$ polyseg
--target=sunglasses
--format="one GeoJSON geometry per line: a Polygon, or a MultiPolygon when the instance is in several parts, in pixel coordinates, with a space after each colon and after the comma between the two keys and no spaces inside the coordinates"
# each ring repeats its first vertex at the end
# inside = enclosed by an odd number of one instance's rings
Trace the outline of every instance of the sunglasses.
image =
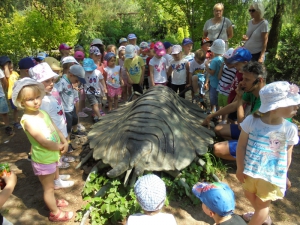
{"type": "Polygon", "coordinates": [[[248,9],[249,13],[253,13],[257,10],[253,9],[249,9],[249,11],[248,9]]]}

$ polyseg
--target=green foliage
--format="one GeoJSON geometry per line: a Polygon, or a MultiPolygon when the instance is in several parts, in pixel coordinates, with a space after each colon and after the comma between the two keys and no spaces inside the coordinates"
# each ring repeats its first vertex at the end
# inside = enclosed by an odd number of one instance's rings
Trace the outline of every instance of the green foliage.
{"type": "Polygon", "coordinates": [[[185,30],[181,27],[179,27],[177,31],[177,43],[180,43],[181,44],[183,39],[185,38],[184,31],[185,30]]]}

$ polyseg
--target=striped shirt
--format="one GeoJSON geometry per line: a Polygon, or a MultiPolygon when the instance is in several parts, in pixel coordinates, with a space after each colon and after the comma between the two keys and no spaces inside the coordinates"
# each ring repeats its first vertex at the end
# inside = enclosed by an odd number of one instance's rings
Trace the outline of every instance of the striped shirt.
{"type": "Polygon", "coordinates": [[[225,65],[224,65],[221,78],[220,79],[218,85],[218,89],[216,90],[220,91],[218,92],[226,96],[228,96],[230,92],[230,88],[235,77],[236,71],[236,69],[234,68],[229,68],[225,65]]]}

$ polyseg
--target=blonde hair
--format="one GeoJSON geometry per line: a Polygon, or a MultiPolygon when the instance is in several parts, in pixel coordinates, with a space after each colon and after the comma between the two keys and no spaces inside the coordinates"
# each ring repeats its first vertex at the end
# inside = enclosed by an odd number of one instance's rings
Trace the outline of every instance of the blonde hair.
{"type": "Polygon", "coordinates": [[[255,2],[250,5],[251,6],[257,11],[258,11],[259,15],[260,13],[260,18],[263,18],[264,14],[265,9],[264,11],[264,5],[260,2],[255,2]]]}
{"type": "Polygon", "coordinates": [[[221,10],[224,10],[224,4],[222,3],[218,3],[214,5],[213,10],[215,10],[217,8],[221,8],[221,10]]]}
{"type": "Polygon", "coordinates": [[[69,70],[69,68],[73,65],[75,64],[71,62],[70,63],[66,63],[62,65],[63,69],[63,74],[67,74],[69,70]]]}
{"type": "Polygon", "coordinates": [[[195,53],[195,58],[197,58],[197,59],[202,61],[206,59],[206,54],[204,50],[200,49],[198,49],[195,53]]]}
{"type": "Polygon", "coordinates": [[[112,49],[114,49],[114,53],[118,52],[115,50],[117,50],[115,45],[110,44],[110,45],[107,46],[106,51],[108,52],[112,52],[112,49]]]}
{"type": "Polygon", "coordinates": [[[42,86],[38,85],[27,85],[29,86],[24,86],[20,91],[17,97],[16,102],[16,106],[19,108],[24,109],[24,106],[21,104],[26,100],[25,98],[26,88],[28,91],[28,89],[33,91],[35,95],[40,95],[42,99],[45,95],[45,90],[40,87],[42,86]]]}

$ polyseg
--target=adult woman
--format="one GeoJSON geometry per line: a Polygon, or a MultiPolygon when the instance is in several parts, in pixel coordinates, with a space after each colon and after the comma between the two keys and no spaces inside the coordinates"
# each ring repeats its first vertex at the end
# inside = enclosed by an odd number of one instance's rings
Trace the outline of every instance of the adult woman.
{"type": "Polygon", "coordinates": [[[213,41],[217,39],[221,39],[225,41],[226,45],[226,50],[228,47],[228,40],[233,37],[233,33],[232,22],[227,18],[222,16],[223,14],[224,9],[224,5],[221,3],[216,3],[213,9],[214,17],[214,18],[207,20],[204,26],[203,31],[203,36],[204,38],[208,37],[210,39],[209,40],[213,41]]]}
{"type": "Polygon", "coordinates": [[[255,2],[250,5],[249,10],[252,19],[248,22],[248,27],[246,35],[243,35],[243,40],[246,41],[244,45],[245,48],[249,50],[252,55],[252,59],[253,61],[257,61],[262,63],[264,61],[266,48],[268,40],[268,21],[263,18],[264,12],[264,7],[261,3],[255,2]]]}

